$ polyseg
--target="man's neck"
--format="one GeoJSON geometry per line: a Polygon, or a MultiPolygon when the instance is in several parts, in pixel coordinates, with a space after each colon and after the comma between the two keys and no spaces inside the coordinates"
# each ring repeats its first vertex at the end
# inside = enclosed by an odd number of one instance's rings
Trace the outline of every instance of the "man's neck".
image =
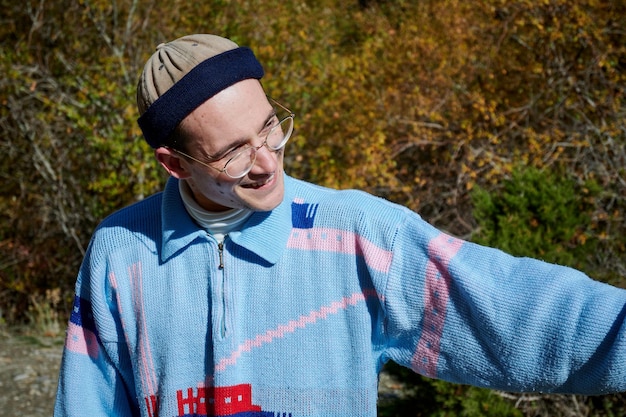
{"type": "Polygon", "coordinates": [[[195,199],[189,185],[183,180],[179,180],[179,191],[185,207],[188,213],[198,225],[214,236],[217,241],[221,242],[227,234],[233,231],[240,230],[245,222],[253,212],[247,209],[233,209],[217,212],[208,211],[199,205],[195,199]]]}

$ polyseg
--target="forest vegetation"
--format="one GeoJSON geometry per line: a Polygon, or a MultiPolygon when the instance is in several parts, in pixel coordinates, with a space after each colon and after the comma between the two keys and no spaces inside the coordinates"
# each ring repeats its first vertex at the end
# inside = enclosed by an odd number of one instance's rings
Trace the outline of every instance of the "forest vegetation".
{"type": "MultiPolygon", "coordinates": [[[[143,64],[159,43],[192,33],[216,33],[253,48],[267,72],[263,82],[267,92],[296,112],[296,133],[288,145],[285,163],[288,174],[327,186],[362,189],[411,208],[438,227],[460,237],[496,247],[518,256],[531,256],[579,268],[596,279],[626,288],[626,8],[625,0],[296,0],[175,0],[160,2],[153,0],[2,0],[0,35],[0,114],[2,186],[0,190],[0,323],[7,325],[29,321],[43,332],[62,331],[70,307],[75,277],[93,229],[107,214],[160,190],[166,179],[136,125],[135,86],[143,64]]],[[[391,366],[390,370],[415,389],[402,402],[381,403],[380,416],[618,416],[626,414],[626,394],[594,397],[502,393],[428,380],[391,366]]]]}

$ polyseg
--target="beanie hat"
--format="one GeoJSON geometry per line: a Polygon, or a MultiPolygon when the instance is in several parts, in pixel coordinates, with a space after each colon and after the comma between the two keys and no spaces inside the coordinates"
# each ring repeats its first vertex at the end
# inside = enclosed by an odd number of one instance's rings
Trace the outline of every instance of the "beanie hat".
{"type": "Polygon", "coordinates": [[[160,44],[146,63],[139,80],[137,91],[137,104],[140,115],[138,123],[150,147],[157,148],[164,145],[169,137],[183,119],[204,102],[221,91],[238,82],[247,79],[261,79],[264,74],[263,68],[249,48],[241,47],[229,40],[215,35],[199,34],[183,37],[167,43],[160,44]]]}

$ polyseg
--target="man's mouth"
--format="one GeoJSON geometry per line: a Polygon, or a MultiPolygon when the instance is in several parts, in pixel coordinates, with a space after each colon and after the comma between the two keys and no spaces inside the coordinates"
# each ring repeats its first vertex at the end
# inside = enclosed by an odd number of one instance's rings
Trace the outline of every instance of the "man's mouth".
{"type": "Polygon", "coordinates": [[[247,188],[258,189],[270,183],[274,180],[275,176],[275,174],[271,174],[271,175],[267,177],[264,181],[258,182],[242,185],[243,188],[247,188]]]}

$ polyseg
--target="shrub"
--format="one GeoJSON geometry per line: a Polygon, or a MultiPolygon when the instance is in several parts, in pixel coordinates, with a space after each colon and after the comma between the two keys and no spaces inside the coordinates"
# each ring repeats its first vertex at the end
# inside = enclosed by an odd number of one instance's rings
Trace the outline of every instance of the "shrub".
{"type": "Polygon", "coordinates": [[[562,174],[549,171],[542,171],[532,167],[516,169],[497,191],[490,192],[479,186],[473,192],[474,214],[478,227],[473,235],[473,240],[481,244],[499,248],[513,255],[520,256],[538,257],[549,262],[589,270],[590,266],[589,255],[595,252],[598,242],[598,238],[592,229],[592,217],[595,207],[594,202],[601,190],[595,182],[589,181],[579,186],[576,181],[562,174]]]}

